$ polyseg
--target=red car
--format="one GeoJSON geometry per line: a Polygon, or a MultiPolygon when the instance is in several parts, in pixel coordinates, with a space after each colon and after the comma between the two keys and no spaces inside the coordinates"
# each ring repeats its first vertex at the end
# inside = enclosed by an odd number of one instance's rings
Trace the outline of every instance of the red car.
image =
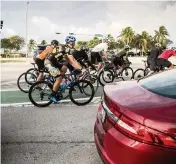
{"type": "Polygon", "coordinates": [[[166,71],[138,81],[126,81],[109,84],[104,87],[104,93],[102,97],[102,101],[98,109],[97,118],[94,129],[94,134],[96,146],[102,160],[107,164],[176,164],[176,69],[172,70],[166,71]]]}

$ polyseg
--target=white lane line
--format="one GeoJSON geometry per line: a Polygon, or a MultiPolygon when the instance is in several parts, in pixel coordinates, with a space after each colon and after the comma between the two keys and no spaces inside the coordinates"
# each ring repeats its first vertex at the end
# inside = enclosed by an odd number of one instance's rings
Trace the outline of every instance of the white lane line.
{"type": "MultiPolygon", "coordinates": [[[[5,90],[0,90],[1,92],[5,92],[16,91],[21,91],[18,89],[3,89],[5,90]]],[[[20,92],[23,93],[25,92],[20,92]]]]}
{"type": "MultiPolygon", "coordinates": [[[[4,104],[0,104],[1,107],[18,106],[21,106],[26,105],[35,106],[30,102],[25,102],[21,103],[14,103],[4,104]]],[[[98,101],[98,99],[99,101],[101,97],[94,97],[92,101],[89,103],[97,103],[98,101]]],[[[71,100],[69,99],[65,99],[67,100],[62,100],[58,103],[61,104],[59,103],[64,103],[71,102],[71,100]]],[[[78,99],[74,99],[77,100],[86,100],[89,98],[80,98],[78,99]]],[[[43,101],[43,103],[45,102],[49,102],[47,101],[43,101]]],[[[40,103],[42,102],[37,102],[40,103]]]]}

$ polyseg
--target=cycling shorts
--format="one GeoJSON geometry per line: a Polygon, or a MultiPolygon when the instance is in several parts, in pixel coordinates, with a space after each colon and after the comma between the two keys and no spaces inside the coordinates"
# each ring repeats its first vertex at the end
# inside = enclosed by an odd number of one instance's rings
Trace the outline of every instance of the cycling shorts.
{"type": "Polygon", "coordinates": [[[162,58],[158,58],[156,61],[158,67],[159,66],[165,67],[169,68],[172,64],[171,62],[167,60],[162,58]]]}
{"type": "Polygon", "coordinates": [[[44,65],[44,60],[42,60],[38,58],[36,58],[35,61],[36,65],[37,64],[39,72],[42,72],[43,71],[45,66],[44,65]]]}
{"type": "Polygon", "coordinates": [[[113,64],[116,66],[122,66],[123,64],[123,60],[118,56],[113,59],[113,64]]]}
{"type": "Polygon", "coordinates": [[[102,58],[99,52],[91,52],[91,62],[92,64],[96,64],[96,62],[102,62],[102,58]]]}
{"type": "Polygon", "coordinates": [[[44,63],[46,68],[50,74],[51,76],[55,77],[55,78],[60,76],[61,74],[61,72],[60,71],[63,66],[63,64],[61,63],[53,63],[49,60],[47,59],[46,58],[44,63]]]}

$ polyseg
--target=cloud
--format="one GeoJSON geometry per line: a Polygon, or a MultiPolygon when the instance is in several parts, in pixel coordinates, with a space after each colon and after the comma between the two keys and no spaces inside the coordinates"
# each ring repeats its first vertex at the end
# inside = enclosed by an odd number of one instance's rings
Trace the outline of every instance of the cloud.
{"type": "Polygon", "coordinates": [[[3,28],[2,31],[2,36],[4,37],[8,37],[14,35],[16,35],[18,33],[11,28],[3,28]]]}
{"type": "MultiPolygon", "coordinates": [[[[53,39],[57,39],[61,42],[64,42],[64,39],[69,32],[80,34],[94,34],[98,33],[105,34],[109,33],[115,36],[115,37],[119,35],[120,31],[125,27],[130,26],[138,33],[139,33],[145,30],[153,35],[155,30],[159,28],[159,26],[164,25],[168,30],[170,34],[170,39],[176,42],[176,34],[175,29],[176,23],[173,19],[176,9],[176,3],[166,2],[160,2],[144,1],[146,2],[135,1],[131,2],[127,1],[109,1],[104,2],[76,2],[72,3],[64,2],[55,2],[52,6],[52,11],[47,10],[49,2],[31,2],[29,6],[29,23],[28,30],[29,38],[33,38],[32,37],[38,41],[44,40],[50,41],[53,39]],[[64,33],[61,35],[56,35],[55,32],[64,33]],[[62,6],[59,11],[58,6],[62,6]]],[[[16,10],[13,9],[13,13],[9,10],[9,6],[11,2],[7,2],[4,6],[2,12],[10,14],[4,14],[4,19],[9,20],[7,23],[8,27],[12,27],[15,31],[21,35],[25,35],[24,25],[25,20],[24,11],[22,11],[22,5],[19,16],[20,17],[17,25],[12,16],[14,13],[19,12],[19,2],[16,6],[16,10]],[[5,11],[7,4],[8,12],[6,10],[5,11]]],[[[92,38],[91,36],[82,35],[78,35],[76,40],[88,40],[92,38]]],[[[6,29],[6,37],[8,33],[10,36],[10,32],[6,29]]],[[[13,6],[15,7],[15,2],[13,2],[13,6]]],[[[11,9],[13,8],[11,5],[11,9]]]]}

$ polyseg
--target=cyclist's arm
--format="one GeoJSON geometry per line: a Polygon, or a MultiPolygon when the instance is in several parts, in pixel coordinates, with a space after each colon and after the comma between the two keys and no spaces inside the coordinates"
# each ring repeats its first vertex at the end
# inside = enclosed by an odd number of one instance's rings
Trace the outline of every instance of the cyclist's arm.
{"type": "Polygon", "coordinates": [[[104,50],[104,55],[107,60],[108,58],[108,45],[105,45],[104,50]]]}
{"type": "Polygon", "coordinates": [[[176,59],[176,50],[173,55],[176,59]]]}
{"type": "Polygon", "coordinates": [[[67,55],[66,58],[68,60],[69,64],[71,64],[74,68],[78,69],[82,69],[82,68],[78,62],[77,62],[73,56],[74,55],[67,55]]]}

